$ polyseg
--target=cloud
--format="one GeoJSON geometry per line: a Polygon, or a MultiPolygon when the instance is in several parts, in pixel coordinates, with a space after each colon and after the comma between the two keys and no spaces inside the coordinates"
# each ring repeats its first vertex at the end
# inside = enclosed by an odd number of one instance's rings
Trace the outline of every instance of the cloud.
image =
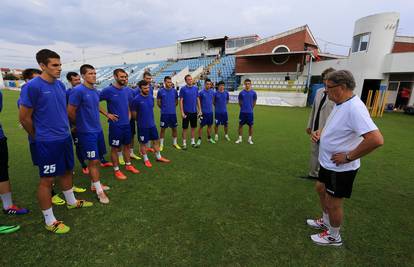
{"type": "MultiPolygon", "coordinates": [[[[54,47],[69,61],[82,58],[82,50],[85,50],[85,57],[98,56],[174,44],[177,40],[198,36],[217,36],[221,35],[236,36],[256,33],[263,37],[270,36],[307,23],[316,37],[336,43],[349,45],[352,38],[353,24],[358,18],[375,13],[387,11],[396,11],[401,13],[400,34],[414,35],[414,18],[409,10],[414,10],[414,2],[410,1],[396,0],[391,2],[383,0],[351,1],[330,1],[316,0],[311,3],[297,0],[288,1],[268,0],[249,1],[245,0],[202,0],[173,0],[169,1],[153,0],[90,0],[86,1],[76,0],[35,0],[25,1],[3,0],[0,11],[0,66],[13,64],[12,54],[16,58],[21,55],[34,57],[34,52],[41,47],[54,47]],[[3,49],[13,49],[18,51],[6,53],[3,49]],[[7,58],[2,56],[8,54],[7,58]]],[[[322,48],[326,48],[330,51],[345,51],[348,49],[319,41],[322,48]]],[[[33,64],[22,57],[14,65],[33,64]]]]}

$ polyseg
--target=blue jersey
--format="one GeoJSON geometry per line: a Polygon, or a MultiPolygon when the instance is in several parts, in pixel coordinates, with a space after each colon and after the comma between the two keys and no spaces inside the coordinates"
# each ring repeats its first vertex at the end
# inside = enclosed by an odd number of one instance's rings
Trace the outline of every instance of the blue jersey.
{"type": "Polygon", "coordinates": [[[70,88],[66,90],[66,97],[67,105],[69,103],[69,99],[70,95],[73,91],[74,88],[70,88]]]}
{"type": "Polygon", "coordinates": [[[107,111],[112,114],[118,115],[118,121],[114,122],[108,119],[109,124],[118,125],[129,125],[130,122],[129,117],[129,106],[131,93],[127,87],[123,87],[119,89],[111,85],[102,90],[100,94],[100,101],[105,100],[107,103],[107,111]]]}
{"type": "MultiPolygon", "coordinates": [[[[3,98],[1,90],[0,91],[0,112],[2,111],[3,105],[3,98]]],[[[0,139],[3,139],[5,137],[2,127],[1,122],[0,124],[0,139]]]]}
{"type": "Polygon", "coordinates": [[[103,131],[100,123],[99,106],[99,94],[96,89],[90,89],[82,84],[75,87],[71,93],[69,100],[69,104],[77,107],[76,114],[76,128],[77,132],[84,133],[93,133],[103,131]]]}
{"type": "Polygon", "coordinates": [[[139,94],[139,90],[137,89],[133,89],[127,86],[125,87],[124,88],[128,91],[129,95],[129,106],[131,107],[132,102],[135,97],[139,94]]]}
{"type": "Polygon", "coordinates": [[[200,101],[202,113],[212,113],[213,111],[213,105],[214,91],[211,89],[208,90],[204,89],[199,92],[198,96],[200,99],[200,101]]]}
{"type": "Polygon", "coordinates": [[[176,102],[178,98],[178,94],[176,89],[175,88],[165,89],[167,88],[162,88],[158,91],[157,95],[157,99],[161,99],[161,114],[176,114],[176,102]]]}
{"type": "Polygon", "coordinates": [[[227,111],[227,104],[229,100],[229,93],[226,91],[221,92],[217,90],[215,93],[214,98],[215,112],[218,113],[226,113],[227,111]]]}
{"type": "Polygon", "coordinates": [[[192,113],[196,113],[197,111],[197,102],[198,92],[198,88],[197,86],[193,86],[189,87],[190,86],[186,85],[180,89],[180,91],[179,95],[182,100],[183,98],[183,108],[184,112],[192,113]]]}
{"type": "Polygon", "coordinates": [[[39,76],[29,81],[26,86],[23,87],[20,95],[20,105],[33,109],[32,119],[35,132],[35,141],[53,141],[66,139],[70,134],[68,117],[66,107],[66,90],[64,85],[61,81],[57,80],[51,83],[44,80],[39,76]]]}
{"type": "Polygon", "coordinates": [[[138,112],[137,113],[137,119],[136,117],[138,128],[150,128],[155,127],[154,114],[153,110],[154,104],[154,99],[151,95],[145,96],[138,94],[134,99],[132,103],[132,111],[138,112]]]}
{"type": "Polygon", "coordinates": [[[257,95],[255,91],[251,89],[252,90],[246,91],[248,90],[242,90],[239,94],[238,99],[240,103],[241,101],[241,107],[240,112],[243,113],[253,113],[254,102],[257,100],[257,95]]]}

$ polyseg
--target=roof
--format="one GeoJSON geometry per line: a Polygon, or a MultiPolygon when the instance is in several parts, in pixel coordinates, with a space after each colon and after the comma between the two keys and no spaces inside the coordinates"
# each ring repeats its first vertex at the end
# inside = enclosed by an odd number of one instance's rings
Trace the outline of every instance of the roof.
{"type": "Polygon", "coordinates": [[[313,51],[309,50],[305,51],[295,51],[285,52],[267,53],[254,54],[240,55],[236,55],[236,57],[249,57],[266,56],[283,55],[303,54],[309,54],[313,56],[313,51]]]}
{"type": "Polygon", "coordinates": [[[178,40],[177,43],[185,43],[189,42],[202,41],[207,38],[204,36],[199,36],[201,37],[196,37],[180,40],[178,40]]]}
{"type": "Polygon", "coordinates": [[[210,37],[203,39],[206,41],[220,40],[221,39],[227,40],[228,38],[228,36],[218,36],[216,37],[210,37]]]}
{"type": "Polygon", "coordinates": [[[262,39],[259,40],[251,44],[241,47],[235,51],[237,52],[244,50],[257,46],[261,45],[270,41],[272,41],[287,36],[306,30],[314,43],[319,47],[317,44],[316,40],[310,30],[307,24],[302,26],[298,27],[269,37],[262,39]]]}
{"type": "Polygon", "coordinates": [[[396,36],[395,38],[395,42],[399,42],[414,43],[414,36],[396,36]]]}

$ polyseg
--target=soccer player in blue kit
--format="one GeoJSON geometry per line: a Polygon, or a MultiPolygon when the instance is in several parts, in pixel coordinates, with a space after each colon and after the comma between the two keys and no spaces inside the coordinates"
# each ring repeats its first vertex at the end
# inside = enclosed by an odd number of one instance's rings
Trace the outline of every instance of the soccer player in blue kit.
{"type": "Polygon", "coordinates": [[[187,137],[187,130],[190,123],[191,128],[191,145],[196,148],[195,137],[195,130],[197,127],[197,114],[201,109],[197,100],[198,98],[198,87],[193,84],[193,80],[191,75],[187,74],[184,79],[185,79],[186,85],[181,88],[179,92],[180,100],[180,108],[182,119],[182,126],[183,130],[182,134],[183,144],[182,149],[185,150],[187,149],[186,139],[187,137]]]}
{"type": "MultiPolygon", "coordinates": [[[[68,113],[71,122],[76,125],[76,131],[83,157],[89,161],[88,166],[90,179],[91,177],[92,186],[96,191],[97,197],[101,204],[109,204],[109,199],[104,191],[105,190],[100,181],[100,155],[106,153],[105,143],[102,128],[100,123],[99,94],[94,86],[96,83],[96,72],[93,66],[85,64],[80,67],[80,72],[83,79],[83,83],[74,88],[69,98],[68,113]]],[[[111,114],[105,114],[110,120],[116,120],[115,116],[111,114]]]]}
{"type": "Polygon", "coordinates": [[[205,79],[205,88],[198,93],[198,97],[197,101],[199,106],[201,107],[201,119],[198,131],[198,140],[196,146],[199,147],[202,142],[202,131],[204,126],[207,126],[207,138],[210,143],[215,144],[215,142],[211,136],[211,131],[213,123],[213,106],[214,92],[212,88],[212,83],[210,79],[205,79]]]}
{"type": "Polygon", "coordinates": [[[172,129],[173,147],[180,150],[181,148],[177,142],[177,124],[176,107],[178,103],[178,95],[177,91],[174,87],[170,76],[164,76],[164,87],[159,90],[157,94],[157,104],[161,111],[160,120],[160,151],[163,151],[164,143],[165,131],[168,127],[172,129]]]}
{"type": "Polygon", "coordinates": [[[135,174],[140,173],[131,163],[130,153],[131,133],[130,121],[131,115],[129,105],[131,96],[130,92],[126,86],[127,84],[127,73],[122,69],[117,69],[113,70],[113,75],[115,82],[101,91],[100,96],[100,100],[103,100],[107,102],[107,111],[117,117],[115,121],[108,119],[109,127],[109,144],[111,147],[111,157],[113,165],[115,177],[119,180],[124,180],[128,178],[120,171],[119,166],[118,152],[120,152],[122,147],[123,157],[125,164],[125,168],[126,170],[135,174]]]}
{"type": "Polygon", "coordinates": [[[53,211],[51,199],[51,192],[53,183],[55,177],[59,176],[62,190],[65,197],[68,209],[91,207],[93,203],[82,200],[77,200],[74,195],[72,187],[72,176],[74,163],[74,159],[72,143],[69,126],[68,115],[66,109],[66,90],[64,84],[58,80],[61,73],[61,66],[60,57],[56,52],[46,49],[42,49],[36,55],[36,59],[42,71],[41,75],[31,80],[23,89],[20,96],[21,101],[19,111],[19,119],[21,124],[30,136],[34,139],[36,148],[36,162],[39,168],[40,181],[37,194],[39,205],[44,217],[47,230],[59,234],[65,234],[71,229],[61,221],[56,220],[53,211]]]}
{"type": "Polygon", "coordinates": [[[134,99],[132,103],[132,116],[137,120],[137,126],[138,140],[140,144],[140,150],[143,157],[145,166],[149,168],[153,166],[152,165],[148,158],[146,145],[149,141],[153,141],[153,144],[155,151],[157,162],[169,163],[171,161],[161,156],[159,145],[159,138],[157,129],[155,124],[153,108],[154,108],[154,98],[150,94],[149,82],[142,80],[138,84],[140,89],[140,93],[134,99]]]}
{"type": "Polygon", "coordinates": [[[252,145],[253,143],[252,139],[253,131],[253,125],[254,121],[253,110],[256,104],[257,96],[256,92],[251,88],[251,80],[247,78],[244,82],[244,89],[239,94],[238,99],[240,108],[238,133],[239,135],[238,139],[235,143],[237,144],[242,143],[243,127],[246,123],[249,128],[249,134],[248,143],[252,145]]]}
{"type": "MultiPolygon", "coordinates": [[[[81,164],[83,174],[87,175],[89,174],[89,170],[85,162],[81,152],[77,136],[76,131],[72,131],[72,135],[74,146],[75,144],[75,149],[76,155],[80,164],[81,164]]],[[[69,101],[69,97],[74,87],[81,84],[81,78],[79,74],[75,72],[68,72],[66,75],[67,80],[70,84],[71,86],[72,87],[67,89],[67,101],[69,101]]]]}
{"type": "MultiPolygon", "coordinates": [[[[140,157],[134,153],[134,137],[136,134],[136,124],[135,120],[134,120],[131,115],[130,123],[131,133],[130,153],[130,158],[132,159],[139,160],[142,158],[140,157]]],[[[126,84],[127,84],[126,88],[129,92],[130,96],[129,97],[130,103],[129,101],[129,105],[131,108],[132,101],[138,93],[139,93],[137,89],[134,89],[128,86],[128,72],[127,75],[127,79],[126,84]]],[[[118,153],[119,159],[122,159],[123,162],[120,162],[121,165],[125,165],[125,161],[123,159],[122,153],[118,153]]]]}
{"type": "Polygon", "coordinates": [[[230,139],[228,135],[228,120],[227,105],[229,102],[229,94],[225,89],[225,84],[223,81],[219,81],[218,84],[218,89],[215,93],[214,95],[214,99],[213,103],[215,108],[215,125],[214,129],[215,133],[215,141],[217,142],[219,139],[218,133],[218,129],[221,124],[224,128],[225,138],[228,142],[230,139]]]}
{"type": "MultiPolygon", "coordinates": [[[[149,95],[152,97],[154,97],[154,89],[152,83],[152,75],[149,71],[145,71],[143,74],[143,80],[145,80],[149,85],[149,95]]],[[[147,152],[155,152],[155,151],[152,147],[151,141],[148,141],[146,145],[146,148],[147,152]]]]}

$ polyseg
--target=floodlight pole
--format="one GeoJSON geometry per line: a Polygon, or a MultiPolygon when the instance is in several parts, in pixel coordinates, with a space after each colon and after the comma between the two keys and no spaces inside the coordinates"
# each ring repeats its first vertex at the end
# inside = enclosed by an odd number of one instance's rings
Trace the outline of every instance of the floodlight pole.
{"type": "Polygon", "coordinates": [[[306,88],[308,88],[309,90],[311,76],[310,76],[312,68],[312,65],[313,57],[310,53],[309,57],[310,55],[310,58],[308,70],[307,80],[306,84],[306,88]]]}

